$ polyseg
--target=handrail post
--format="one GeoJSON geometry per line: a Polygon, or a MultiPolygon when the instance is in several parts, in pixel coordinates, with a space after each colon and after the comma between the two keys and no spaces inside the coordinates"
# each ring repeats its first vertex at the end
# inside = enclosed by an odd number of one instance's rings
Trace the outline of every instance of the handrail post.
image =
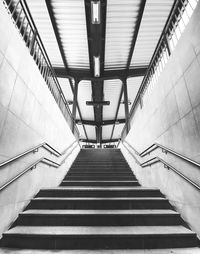
{"type": "Polygon", "coordinates": [[[168,35],[165,33],[164,36],[164,40],[169,57],[171,54],[171,49],[170,48],[168,35]]]}
{"type": "Polygon", "coordinates": [[[34,51],[34,47],[36,39],[36,31],[34,31],[33,34],[32,40],[31,40],[29,48],[31,56],[32,54],[33,56],[34,51]]]}

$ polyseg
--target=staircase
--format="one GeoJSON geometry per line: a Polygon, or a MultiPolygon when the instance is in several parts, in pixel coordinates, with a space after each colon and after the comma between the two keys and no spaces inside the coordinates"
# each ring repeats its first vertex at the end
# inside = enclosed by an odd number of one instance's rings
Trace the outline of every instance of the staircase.
{"type": "Polygon", "coordinates": [[[1,242],[1,246],[12,248],[31,249],[50,249],[54,250],[58,249],[99,249],[103,250],[108,249],[144,249],[179,248],[193,247],[197,246],[198,242],[195,234],[186,227],[180,216],[171,206],[166,198],[162,195],[158,189],[147,188],[141,187],[121,153],[119,149],[97,150],[88,149],[81,151],[60,186],[52,189],[43,189],[31,201],[25,211],[21,213],[11,229],[4,233],[1,242]]]}

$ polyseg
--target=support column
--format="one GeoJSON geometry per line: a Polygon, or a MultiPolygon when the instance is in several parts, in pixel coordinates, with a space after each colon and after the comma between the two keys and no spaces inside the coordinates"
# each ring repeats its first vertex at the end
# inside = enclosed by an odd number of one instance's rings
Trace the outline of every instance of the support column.
{"type": "Polygon", "coordinates": [[[125,80],[122,80],[124,89],[124,101],[125,113],[126,125],[126,129],[127,135],[130,129],[129,118],[129,112],[128,103],[128,99],[127,84],[127,79],[123,79],[125,80]]]}
{"type": "Polygon", "coordinates": [[[74,94],[72,95],[74,95],[73,99],[73,103],[72,114],[73,119],[72,120],[72,132],[74,133],[75,126],[76,122],[76,115],[77,103],[78,87],[79,80],[75,79],[74,90],[74,94]]]}

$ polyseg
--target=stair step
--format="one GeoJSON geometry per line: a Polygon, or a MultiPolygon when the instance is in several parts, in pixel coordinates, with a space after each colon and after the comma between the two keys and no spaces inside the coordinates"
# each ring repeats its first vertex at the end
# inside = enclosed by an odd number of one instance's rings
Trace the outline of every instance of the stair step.
{"type": "Polygon", "coordinates": [[[72,181],[64,180],[61,184],[60,186],[140,186],[138,182],[139,181],[72,181]]]}
{"type": "Polygon", "coordinates": [[[16,223],[17,225],[38,226],[141,226],[170,225],[181,225],[182,221],[179,214],[174,211],[165,209],[167,210],[28,210],[20,214],[20,215],[16,223]]]}
{"type": "Polygon", "coordinates": [[[118,253],[122,254],[121,250],[127,250],[134,249],[135,254],[141,249],[145,252],[150,249],[160,249],[157,253],[161,254],[161,249],[166,248],[182,248],[197,247],[199,243],[195,233],[188,229],[178,213],[173,208],[168,201],[158,189],[141,187],[132,171],[122,155],[119,149],[113,150],[90,149],[81,151],[59,187],[42,189],[33,200],[32,199],[25,211],[20,213],[18,218],[9,231],[3,234],[3,238],[0,242],[1,246],[12,248],[20,248],[20,254],[23,249],[39,249],[41,254],[41,249],[50,249],[54,252],[58,252],[63,249],[70,250],[70,254],[74,253],[72,249],[77,250],[85,249],[87,254],[91,250],[101,250],[101,253],[111,253],[107,250],[114,250],[112,253],[116,253],[115,249],[119,249],[118,253]]]}
{"type": "Polygon", "coordinates": [[[68,176],[68,175],[63,179],[66,180],[116,180],[121,181],[136,180],[135,176],[134,175],[132,176],[68,176]]]}
{"type": "Polygon", "coordinates": [[[115,170],[106,170],[98,169],[100,170],[94,169],[79,169],[75,170],[69,170],[67,174],[71,174],[70,175],[73,173],[74,174],[103,174],[101,175],[116,174],[114,175],[123,174],[134,175],[133,173],[129,171],[115,170]]]}
{"type": "Polygon", "coordinates": [[[102,171],[95,172],[97,171],[92,171],[92,170],[88,172],[83,170],[79,171],[70,171],[66,174],[69,176],[103,176],[108,177],[106,176],[111,176],[111,177],[116,175],[117,176],[134,176],[132,172],[128,171],[130,172],[121,172],[123,171],[117,172],[113,171],[109,172],[104,172],[106,171],[100,172],[102,171]]]}
{"type": "Polygon", "coordinates": [[[194,233],[188,229],[182,226],[131,226],[109,227],[99,226],[101,227],[89,226],[85,227],[83,226],[79,227],[61,226],[62,227],[54,226],[47,227],[43,226],[40,227],[36,226],[17,226],[4,233],[3,246],[8,246],[18,248],[47,249],[114,249],[126,249],[131,248],[138,249],[159,248],[190,247],[197,246],[197,239],[194,233]]]}
{"type": "Polygon", "coordinates": [[[102,168],[100,167],[105,168],[110,168],[114,167],[119,168],[125,168],[130,169],[130,168],[127,163],[101,163],[100,162],[98,163],[99,162],[93,163],[95,162],[91,163],[92,162],[88,163],[90,162],[86,163],[74,163],[72,166],[72,168],[85,167],[95,167],[102,168]]]}
{"type": "Polygon", "coordinates": [[[93,176],[104,176],[106,177],[111,176],[109,177],[116,176],[134,176],[132,172],[100,172],[102,171],[96,172],[92,171],[88,172],[84,171],[79,171],[81,172],[68,172],[68,174],[66,175],[71,176],[90,176],[88,177],[93,176]]]}
{"type": "Polygon", "coordinates": [[[82,187],[74,188],[64,188],[59,187],[59,188],[48,189],[44,189],[40,191],[37,195],[37,197],[161,197],[163,196],[158,189],[152,189],[139,187],[135,188],[80,188],[82,187]]]}
{"type": "Polygon", "coordinates": [[[97,172],[104,173],[102,172],[108,173],[113,172],[113,173],[117,172],[122,173],[130,173],[134,174],[130,171],[130,169],[121,168],[117,168],[113,167],[114,168],[107,168],[109,167],[104,168],[100,167],[98,168],[94,166],[95,167],[89,167],[83,166],[85,167],[77,167],[72,168],[67,172],[88,172],[86,171],[91,172],[97,172]]]}
{"type": "Polygon", "coordinates": [[[104,209],[159,209],[170,209],[171,207],[168,201],[164,198],[159,197],[155,197],[149,198],[150,197],[130,198],[96,198],[98,197],[94,198],[89,197],[85,198],[51,198],[45,197],[47,198],[38,198],[32,199],[30,204],[29,204],[27,209],[104,209]]]}

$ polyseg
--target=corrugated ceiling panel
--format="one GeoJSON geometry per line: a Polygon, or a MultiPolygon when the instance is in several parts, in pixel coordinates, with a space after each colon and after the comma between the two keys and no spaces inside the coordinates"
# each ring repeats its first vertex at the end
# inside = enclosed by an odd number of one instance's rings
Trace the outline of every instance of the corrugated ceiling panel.
{"type": "Polygon", "coordinates": [[[171,9],[174,2],[174,0],[164,0],[160,1],[154,0],[147,0],[144,12],[137,39],[135,47],[130,66],[136,66],[149,64],[150,61],[162,32],[168,17],[171,9]]]}
{"type": "Polygon", "coordinates": [[[94,111],[93,106],[88,106],[86,105],[86,101],[91,101],[92,94],[92,90],[91,83],[90,81],[81,81],[78,86],[78,101],[79,105],[83,120],[94,120],[94,111]]]}
{"type": "Polygon", "coordinates": [[[124,126],[124,124],[118,124],[120,125],[115,125],[115,128],[113,134],[113,139],[116,139],[121,137],[121,133],[124,126]]]}
{"type": "Polygon", "coordinates": [[[47,8],[45,2],[45,0],[26,0],[28,6],[30,10],[32,16],[41,38],[46,50],[52,64],[52,65],[57,66],[63,66],[63,62],[60,53],[55,35],[53,29],[47,8]]]}
{"type": "Polygon", "coordinates": [[[86,130],[88,137],[88,139],[96,140],[96,131],[95,126],[93,126],[85,125],[86,130]]]}
{"type": "Polygon", "coordinates": [[[110,139],[112,131],[113,125],[106,125],[108,126],[103,126],[102,129],[102,138],[103,140],[108,139],[110,139]]]}
{"type": "Polygon", "coordinates": [[[52,0],[52,4],[55,15],[56,21],[59,31],[66,58],[67,58],[68,67],[73,68],[89,68],[89,55],[88,51],[87,32],[86,26],[85,7],[83,0],[52,0]]]}
{"type": "Polygon", "coordinates": [[[134,31],[138,13],[139,9],[140,0],[134,0],[136,1],[130,0],[109,0],[107,3],[106,34],[105,53],[105,69],[110,69],[125,68],[127,61],[130,48],[134,31]]]}
{"type": "Polygon", "coordinates": [[[122,84],[121,80],[116,79],[114,80],[108,80],[104,81],[104,100],[106,101],[110,101],[110,105],[108,106],[104,106],[103,109],[103,120],[110,120],[115,118],[115,116],[117,108],[118,100],[119,98],[122,85],[122,84]]]}

